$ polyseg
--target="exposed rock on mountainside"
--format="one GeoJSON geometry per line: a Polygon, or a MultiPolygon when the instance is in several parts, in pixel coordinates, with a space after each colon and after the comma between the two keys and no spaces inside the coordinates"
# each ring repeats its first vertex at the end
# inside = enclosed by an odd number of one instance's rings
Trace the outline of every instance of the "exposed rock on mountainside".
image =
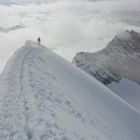
{"type": "MultiPolygon", "coordinates": [[[[127,79],[134,82],[138,84],[140,84],[140,33],[138,33],[132,30],[130,31],[126,30],[126,31],[120,33],[116,35],[108,45],[103,49],[97,52],[93,53],[84,52],[80,53],[77,53],[73,60],[73,64],[74,64],[88,73],[104,84],[108,85],[115,82],[119,83],[120,80],[127,79]]],[[[137,100],[139,100],[140,102],[140,95],[137,100]]],[[[135,95],[135,87],[134,89],[134,97],[135,95]]],[[[114,91],[112,87],[111,90],[113,90],[114,91]]],[[[121,93],[123,94],[123,90],[121,93]]],[[[120,95],[122,94],[117,93],[120,95]]],[[[140,104],[139,107],[140,109],[140,104]]]]}
{"type": "Polygon", "coordinates": [[[117,34],[114,38],[104,49],[94,53],[88,53],[86,52],[78,53],[74,59],[73,58],[73,63],[77,66],[83,69],[96,78],[105,84],[109,84],[112,81],[118,81],[122,78],[126,78],[133,81],[138,82],[136,83],[140,84],[140,74],[139,76],[140,70],[140,34],[135,32],[136,31],[130,30],[132,31],[127,31],[117,34]],[[103,71],[103,73],[101,72],[99,71],[103,71]],[[105,74],[106,76],[103,75],[105,74]],[[103,78],[104,80],[101,79],[103,78]],[[97,76],[96,74],[97,72],[97,76]]]}

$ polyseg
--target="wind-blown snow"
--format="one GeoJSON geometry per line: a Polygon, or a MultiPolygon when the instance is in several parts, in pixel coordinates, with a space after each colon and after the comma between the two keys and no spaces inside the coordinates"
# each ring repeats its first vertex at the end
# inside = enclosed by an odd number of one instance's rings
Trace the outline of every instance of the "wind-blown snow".
{"type": "Polygon", "coordinates": [[[140,140],[140,115],[126,103],[101,84],[71,64],[49,50],[43,46],[33,42],[27,41],[25,46],[18,50],[11,59],[10,59],[3,72],[0,79],[0,139],[3,140],[140,140]]]}

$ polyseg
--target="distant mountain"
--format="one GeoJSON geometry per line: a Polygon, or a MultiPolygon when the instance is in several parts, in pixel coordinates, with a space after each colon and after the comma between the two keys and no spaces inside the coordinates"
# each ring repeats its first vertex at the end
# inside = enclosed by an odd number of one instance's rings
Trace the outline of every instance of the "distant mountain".
{"type": "Polygon", "coordinates": [[[0,32],[9,33],[7,32],[15,31],[26,27],[23,25],[16,25],[8,28],[5,28],[0,26],[0,32]]]}
{"type": "MultiPolygon", "coordinates": [[[[73,64],[74,64],[85,71],[92,76],[107,86],[112,90],[114,91],[113,86],[111,89],[111,84],[118,83],[123,80],[123,83],[127,81],[131,81],[137,83],[138,88],[140,84],[140,33],[138,33],[133,30],[129,31],[127,30],[125,31],[117,34],[109,43],[104,49],[94,53],[83,52],[77,53],[73,60],[73,64]]],[[[128,96],[127,91],[127,87],[125,87],[125,91],[124,89],[118,92],[116,92],[118,95],[122,97],[140,111],[140,103],[136,105],[135,104],[133,100],[133,102],[129,100],[128,100],[130,93],[128,96]],[[125,92],[126,92],[125,95],[124,97],[124,92],[125,92]],[[122,94],[119,93],[121,92],[122,94]]],[[[135,97],[137,101],[136,102],[140,101],[140,91],[136,91],[135,87],[132,88],[135,88],[131,91],[135,92],[131,94],[135,97]],[[136,92],[139,92],[139,94],[137,94],[137,99],[135,96],[136,92]]],[[[118,90],[120,86],[120,84],[119,83],[118,86],[118,90]]]]}
{"type": "Polygon", "coordinates": [[[8,62],[0,78],[0,140],[140,140],[140,114],[135,111],[132,107],[101,84],[84,72],[74,66],[42,45],[28,40],[25,45],[16,52],[8,62]]]}

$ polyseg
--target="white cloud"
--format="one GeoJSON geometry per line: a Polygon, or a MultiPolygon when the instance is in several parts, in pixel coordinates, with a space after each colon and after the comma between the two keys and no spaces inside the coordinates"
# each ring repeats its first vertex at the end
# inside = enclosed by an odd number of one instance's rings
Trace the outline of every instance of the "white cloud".
{"type": "Polygon", "coordinates": [[[140,0],[102,0],[102,1],[95,3],[99,6],[97,6],[105,15],[106,16],[112,17],[112,19],[117,20],[119,20],[127,23],[128,24],[133,25],[140,26],[140,7],[139,9],[140,5],[140,0]]]}
{"type": "Polygon", "coordinates": [[[57,1],[38,5],[36,4],[17,5],[5,6],[0,5],[0,26],[6,28],[10,28],[17,25],[25,25],[26,28],[19,29],[8,33],[0,33],[0,64],[5,62],[14,51],[22,45],[23,45],[26,40],[35,40],[39,35],[42,39],[42,43],[44,44],[67,59],[71,61],[72,57],[79,51],[95,51],[100,49],[104,47],[108,42],[118,31],[126,29],[133,28],[139,30],[138,23],[139,18],[134,17],[129,13],[139,11],[138,0],[133,0],[135,4],[134,4],[129,0],[117,0],[119,1],[105,0],[96,2],[92,2],[87,0],[55,0],[57,1]],[[132,5],[137,8],[129,8],[130,10],[126,9],[132,5]]]}

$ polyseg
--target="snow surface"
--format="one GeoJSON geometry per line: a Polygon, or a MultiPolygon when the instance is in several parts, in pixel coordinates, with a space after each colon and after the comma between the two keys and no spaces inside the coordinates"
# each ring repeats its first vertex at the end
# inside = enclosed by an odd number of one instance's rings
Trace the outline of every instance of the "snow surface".
{"type": "Polygon", "coordinates": [[[130,31],[127,30],[117,34],[108,44],[105,48],[97,52],[93,53],[83,52],[77,53],[73,60],[73,64],[77,66],[99,81],[105,85],[107,85],[113,82],[114,83],[112,86],[108,86],[114,93],[116,93],[134,107],[140,112],[140,89],[139,91],[140,85],[140,37],[140,33],[138,33],[132,30],[130,31]],[[122,79],[121,83],[119,81],[122,79]],[[128,80],[123,80],[125,79],[130,79],[128,80]],[[133,100],[136,99],[136,101],[133,100]]]}
{"type": "Polygon", "coordinates": [[[13,57],[8,62],[0,78],[0,140],[140,140],[140,114],[136,112],[133,108],[93,78],[89,76],[62,58],[45,47],[36,43],[29,41],[27,41],[25,45],[15,53],[13,57]]]}
{"type": "Polygon", "coordinates": [[[134,107],[140,112],[140,102],[139,104],[140,100],[140,85],[139,85],[136,83],[127,79],[121,79],[119,83],[113,82],[107,86],[107,87],[113,91],[118,95],[128,102],[129,103],[134,107]]]}

